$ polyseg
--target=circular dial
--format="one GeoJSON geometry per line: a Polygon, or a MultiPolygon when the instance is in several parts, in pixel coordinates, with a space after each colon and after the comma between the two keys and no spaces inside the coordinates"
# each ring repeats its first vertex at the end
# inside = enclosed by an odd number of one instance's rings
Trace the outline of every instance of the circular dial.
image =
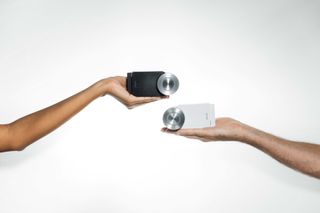
{"type": "Polygon", "coordinates": [[[163,122],[166,127],[171,130],[176,130],[180,129],[183,125],[185,120],[185,117],[183,112],[181,109],[174,107],[172,108],[168,108],[170,109],[166,110],[163,116],[163,122]]]}
{"type": "Polygon", "coordinates": [[[158,80],[157,83],[158,90],[164,95],[171,95],[177,91],[179,87],[179,82],[178,78],[174,75],[170,73],[165,73],[161,75],[158,80]]]}

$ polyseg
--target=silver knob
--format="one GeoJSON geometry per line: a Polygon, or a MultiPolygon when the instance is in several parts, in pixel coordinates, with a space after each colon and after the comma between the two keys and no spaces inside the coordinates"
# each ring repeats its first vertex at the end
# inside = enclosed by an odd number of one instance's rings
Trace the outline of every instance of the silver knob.
{"type": "Polygon", "coordinates": [[[166,110],[163,116],[163,122],[166,127],[171,130],[176,130],[180,129],[183,125],[185,120],[185,117],[183,112],[181,109],[174,107],[172,108],[168,108],[170,109],[166,110]]]}
{"type": "Polygon", "coordinates": [[[174,75],[170,73],[163,73],[159,78],[157,82],[157,87],[160,92],[164,95],[171,95],[177,91],[179,87],[179,82],[178,78],[174,75]]]}

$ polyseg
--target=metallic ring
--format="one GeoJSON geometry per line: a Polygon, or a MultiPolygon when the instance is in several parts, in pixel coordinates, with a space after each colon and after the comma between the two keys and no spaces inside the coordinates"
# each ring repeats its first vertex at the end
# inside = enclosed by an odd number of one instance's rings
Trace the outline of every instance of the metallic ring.
{"type": "Polygon", "coordinates": [[[183,112],[181,109],[174,107],[166,110],[163,116],[163,122],[166,127],[171,130],[176,130],[180,129],[183,125],[185,120],[185,117],[183,112]]]}
{"type": "Polygon", "coordinates": [[[178,90],[179,86],[179,82],[178,78],[174,75],[170,73],[165,73],[161,75],[158,80],[157,83],[158,90],[164,95],[170,95],[174,93],[178,90]]]}

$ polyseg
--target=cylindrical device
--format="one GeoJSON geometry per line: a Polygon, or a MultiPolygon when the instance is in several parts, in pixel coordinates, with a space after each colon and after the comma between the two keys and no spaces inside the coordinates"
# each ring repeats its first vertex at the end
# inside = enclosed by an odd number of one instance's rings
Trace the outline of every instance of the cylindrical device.
{"type": "Polygon", "coordinates": [[[172,107],[165,111],[164,115],[163,116],[163,122],[166,127],[171,130],[176,130],[180,129],[183,125],[185,120],[185,118],[184,114],[182,110],[176,107],[172,107]]]}
{"type": "Polygon", "coordinates": [[[129,93],[135,96],[140,97],[145,97],[162,96],[171,95],[177,91],[179,87],[179,80],[175,75],[170,73],[166,73],[162,71],[150,71],[146,72],[135,72],[127,73],[127,77],[126,86],[129,93]]]}
{"type": "Polygon", "coordinates": [[[215,125],[215,119],[214,104],[204,103],[202,104],[191,104],[181,105],[167,109],[163,116],[163,122],[166,127],[170,130],[177,130],[183,128],[183,129],[188,128],[200,128],[211,127],[215,125]]]}

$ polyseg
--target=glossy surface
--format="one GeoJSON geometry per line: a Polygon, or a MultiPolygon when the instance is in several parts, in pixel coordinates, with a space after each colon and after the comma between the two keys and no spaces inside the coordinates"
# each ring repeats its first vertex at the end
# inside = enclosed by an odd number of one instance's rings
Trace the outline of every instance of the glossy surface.
{"type": "Polygon", "coordinates": [[[166,110],[163,116],[163,122],[166,127],[171,130],[176,130],[180,129],[183,125],[185,120],[185,117],[183,112],[181,109],[174,107],[172,108],[168,108],[170,109],[166,110]]]}
{"type": "Polygon", "coordinates": [[[179,86],[179,81],[177,77],[173,74],[169,73],[164,73],[166,74],[161,75],[158,80],[157,82],[157,86],[160,92],[165,95],[171,95],[175,93],[178,90],[179,86]]]}

